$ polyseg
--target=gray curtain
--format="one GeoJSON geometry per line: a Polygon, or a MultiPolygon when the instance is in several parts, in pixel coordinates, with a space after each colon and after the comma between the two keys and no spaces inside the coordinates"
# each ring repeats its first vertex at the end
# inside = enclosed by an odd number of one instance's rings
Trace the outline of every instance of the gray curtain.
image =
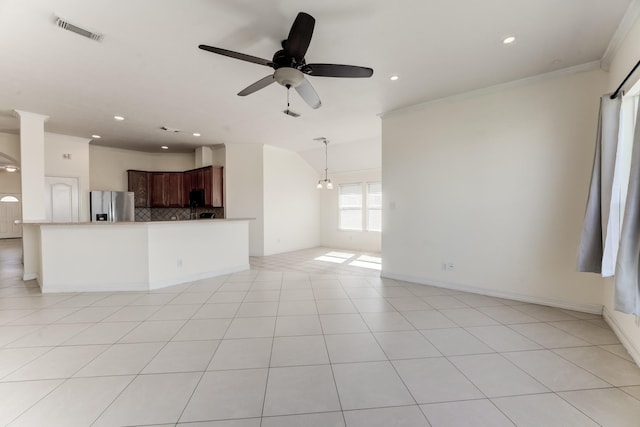
{"type": "Polygon", "coordinates": [[[615,309],[624,313],[640,315],[640,287],[639,283],[640,273],[640,119],[640,114],[636,120],[633,144],[629,183],[624,214],[618,255],[615,273],[615,309]]]}
{"type": "Polygon", "coordinates": [[[617,148],[619,123],[621,103],[621,97],[611,100],[608,94],[601,97],[599,118],[595,152],[589,194],[580,243],[578,258],[578,271],[585,272],[601,273],[603,253],[609,214],[617,148]]]}

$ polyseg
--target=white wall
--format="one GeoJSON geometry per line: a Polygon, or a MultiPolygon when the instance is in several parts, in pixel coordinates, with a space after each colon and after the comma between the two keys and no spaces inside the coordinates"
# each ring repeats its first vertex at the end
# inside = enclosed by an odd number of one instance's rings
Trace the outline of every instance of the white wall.
{"type": "Polygon", "coordinates": [[[85,222],[90,220],[89,203],[90,179],[89,156],[89,139],[51,133],[46,132],[44,137],[45,163],[45,175],[49,176],[78,178],[79,186],[79,222],[85,222]],[[70,159],[62,157],[66,154],[70,154],[70,159]]]}
{"type": "Polygon", "coordinates": [[[251,256],[262,256],[264,252],[264,208],[263,185],[263,146],[258,144],[228,144],[226,148],[225,189],[225,214],[227,218],[256,218],[249,225],[249,252],[251,256]]]}
{"type": "MultiPolygon", "coordinates": [[[[334,143],[331,140],[327,148],[327,159],[328,173],[332,176],[337,173],[376,169],[380,169],[382,162],[381,139],[367,139],[346,143],[334,143]]],[[[325,160],[325,149],[323,144],[319,142],[317,148],[300,152],[299,154],[324,178],[325,160]]]]}
{"type": "Polygon", "coordinates": [[[264,255],[268,255],[318,246],[320,242],[319,235],[319,195],[316,186],[318,178],[315,170],[295,152],[266,145],[263,152],[264,196],[264,255]]]}
{"type": "MultiPolygon", "coordinates": [[[[604,285],[603,300],[605,307],[605,313],[610,323],[615,327],[620,338],[630,351],[639,365],[640,363],[640,327],[634,316],[628,315],[614,311],[614,291],[613,280],[606,280],[604,285]]],[[[638,19],[624,41],[621,45],[611,64],[607,90],[612,93],[640,58],[640,19],[638,19]]],[[[634,83],[640,79],[640,73],[637,71],[633,77],[626,86],[631,87],[634,83]]]]}
{"type": "MultiPolygon", "coordinates": [[[[320,211],[321,245],[325,247],[377,253],[381,251],[381,232],[339,230],[338,195],[338,188],[339,184],[376,182],[381,182],[381,169],[374,169],[372,170],[347,172],[332,174],[329,176],[334,186],[334,190],[317,190],[320,194],[320,211]]],[[[384,185],[383,187],[383,201],[384,199],[384,185]]]]}
{"type": "Polygon", "coordinates": [[[150,153],[99,146],[89,145],[89,149],[91,177],[90,190],[127,191],[128,187],[127,169],[150,171],[183,171],[195,168],[195,153],[150,153]]]}
{"type": "MultiPolygon", "coordinates": [[[[20,177],[20,171],[12,172],[6,172],[4,169],[0,169],[0,193],[5,193],[18,194],[21,192],[20,177]]],[[[0,133],[0,153],[5,154],[19,161],[20,159],[20,141],[19,136],[14,134],[0,133]]]]}
{"type": "Polygon", "coordinates": [[[445,100],[396,112],[382,117],[382,176],[384,196],[382,248],[383,275],[474,290],[480,292],[593,311],[601,307],[602,280],[598,276],[576,273],[576,255],[591,169],[599,99],[606,85],[606,73],[597,70],[547,79],[468,98],[445,100]],[[454,271],[443,271],[442,262],[454,262],[454,271]]]}

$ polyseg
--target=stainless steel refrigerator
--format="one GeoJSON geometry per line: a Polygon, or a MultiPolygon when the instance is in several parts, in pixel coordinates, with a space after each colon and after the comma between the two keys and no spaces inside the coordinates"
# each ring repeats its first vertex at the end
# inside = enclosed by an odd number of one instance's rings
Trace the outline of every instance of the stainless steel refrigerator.
{"type": "Polygon", "coordinates": [[[135,221],[134,199],[134,192],[92,191],[90,195],[91,222],[99,221],[116,222],[131,222],[135,221]]]}

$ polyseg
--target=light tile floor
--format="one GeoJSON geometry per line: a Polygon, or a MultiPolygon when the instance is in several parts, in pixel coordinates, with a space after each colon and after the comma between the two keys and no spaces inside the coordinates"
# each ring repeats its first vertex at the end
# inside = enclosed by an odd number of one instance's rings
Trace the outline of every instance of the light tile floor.
{"type": "Polygon", "coordinates": [[[539,426],[640,426],[640,371],[601,318],[602,317],[379,278],[379,266],[368,257],[320,248],[252,259],[250,271],[144,293],[96,293],[41,295],[35,283],[21,281],[19,241],[0,241],[0,425],[25,426],[183,426],[236,427],[539,426]]]}

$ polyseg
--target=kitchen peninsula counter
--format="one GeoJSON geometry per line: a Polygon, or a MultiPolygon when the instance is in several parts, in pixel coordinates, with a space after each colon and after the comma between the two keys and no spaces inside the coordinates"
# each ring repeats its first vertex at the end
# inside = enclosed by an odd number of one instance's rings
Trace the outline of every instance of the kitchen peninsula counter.
{"type": "Polygon", "coordinates": [[[31,262],[25,262],[25,280],[37,279],[43,293],[68,292],[146,291],[249,269],[249,218],[227,219],[205,219],[177,221],[61,223],[24,222],[25,236],[30,236],[33,252],[31,262]]]}

